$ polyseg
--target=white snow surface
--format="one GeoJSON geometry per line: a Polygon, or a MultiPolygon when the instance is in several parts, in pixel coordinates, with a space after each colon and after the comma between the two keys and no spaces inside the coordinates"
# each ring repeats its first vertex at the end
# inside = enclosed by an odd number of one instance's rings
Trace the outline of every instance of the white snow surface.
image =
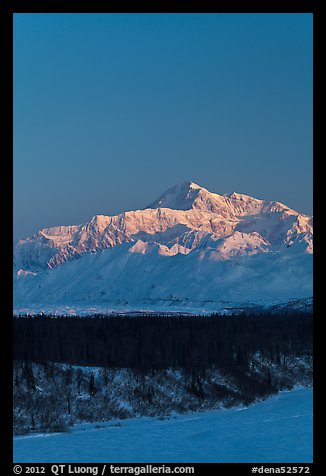
{"type": "Polygon", "coordinates": [[[165,463],[219,462],[278,463],[312,463],[312,399],[313,393],[312,388],[300,388],[290,391],[284,391],[264,401],[251,406],[175,415],[165,420],[146,417],[95,424],[79,424],[69,433],[31,435],[14,438],[14,463],[30,462],[55,463],[101,462],[124,463],[132,462],[165,463]]]}
{"type": "Polygon", "coordinates": [[[177,310],[202,312],[218,310],[228,305],[243,306],[271,304],[312,297],[312,264],[313,228],[312,217],[301,214],[278,202],[268,202],[242,194],[217,195],[192,182],[185,182],[171,188],[144,210],[126,212],[116,216],[95,215],[87,224],[76,226],[63,226],[44,229],[31,237],[18,242],[14,251],[14,306],[16,311],[62,307],[94,308],[146,310],[177,310]]]}

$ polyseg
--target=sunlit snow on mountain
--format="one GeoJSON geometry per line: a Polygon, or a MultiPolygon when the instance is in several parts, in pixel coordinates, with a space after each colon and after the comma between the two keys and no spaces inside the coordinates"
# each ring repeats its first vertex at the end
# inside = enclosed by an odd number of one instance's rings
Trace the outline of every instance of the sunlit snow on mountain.
{"type": "Polygon", "coordinates": [[[209,191],[192,182],[184,182],[169,189],[145,209],[125,212],[116,216],[97,215],[85,224],[47,228],[17,243],[14,250],[14,289],[15,311],[64,309],[151,310],[195,312],[207,312],[226,308],[283,305],[289,302],[304,302],[312,296],[313,218],[299,213],[276,201],[269,202],[238,193],[220,195],[209,191]]]}

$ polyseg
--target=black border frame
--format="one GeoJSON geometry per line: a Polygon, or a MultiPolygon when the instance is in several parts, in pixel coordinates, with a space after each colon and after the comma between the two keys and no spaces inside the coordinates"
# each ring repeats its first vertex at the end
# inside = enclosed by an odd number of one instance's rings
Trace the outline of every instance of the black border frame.
{"type": "MultiPolygon", "coordinates": [[[[13,306],[12,286],[13,238],[13,118],[13,14],[20,13],[171,13],[311,13],[313,17],[313,114],[314,121],[313,134],[313,166],[314,176],[313,180],[314,216],[317,212],[317,222],[315,226],[314,283],[314,438],[314,463],[310,465],[311,472],[320,467],[322,451],[320,438],[317,436],[322,434],[322,426],[320,418],[320,410],[322,406],[321,383],[320,379],[322,343],[320,297],[320,282],[318,278],[322,271],[320,259],[318,259],[320,238],[320,224],[318,216],[318,195],[322,189],[322,178],[317,166],[321,163],[321,127],[320,118],[322,107],[320,101],[320,92],[322,88],[321,49],[321,37],[323,29],[321,9],[321,0],[266,0],[262,1],[226,0],[215,2],[213,10],[205,5],[186,11],[176,5],[171,6],[167,3],[155,4],[155,9],[140,5],[136,8],[125,3],[122,8],[103,0],[3,0],[0,6],[0,49],[1,67],[0,71],[2,100],[1,104],[1,188],[2,195],[1,206],[1,215],[3,226],[1,237],[4,241],[0,258],[2,303],[5,302],[3,315],[0,320],[0,374],[2,378],[1,394],[0,449],[0,464],[5,474],[12,474],[13,442],[12,417],[12,380],[13,333],[11,317],[13,306]]],[[[195,464],[195,475],[201,467],[205,469],[238,470],[243,469],[243,474],[250,474],[253,464],[237,463],[195,464]]],[[[282,465],[266,463],[266,467],[279,467],[282,465]]]]}

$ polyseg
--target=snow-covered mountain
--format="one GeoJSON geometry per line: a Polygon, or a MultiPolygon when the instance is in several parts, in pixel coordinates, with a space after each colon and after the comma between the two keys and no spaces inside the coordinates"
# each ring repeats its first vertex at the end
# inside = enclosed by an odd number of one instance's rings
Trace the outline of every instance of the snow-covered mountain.
{"type": "Polygon", "coordinates": [[[14,251],[14,266],[15,274],[14,293],[16,310],[62,306],[85,307],[103,306],[109,309],[166,310],[172,309],[195,310],[217,310],[227,306],[265,305],[305,299],[312,296],[312,270],[313,224],[312,217],[301,214],[278,202],[269,202],[241,194],[215,194],[192,182],[184,182],[168,190],[143,210],[128,211],[116,216],[95,215],[86,225],[62,226],[43,229],[31,237],[18,242],[14,251]]]}

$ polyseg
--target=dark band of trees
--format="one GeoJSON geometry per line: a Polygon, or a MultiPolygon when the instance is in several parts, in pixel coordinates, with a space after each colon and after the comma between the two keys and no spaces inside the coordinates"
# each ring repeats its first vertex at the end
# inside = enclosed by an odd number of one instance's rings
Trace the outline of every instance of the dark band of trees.
{"type": "Polygon", "coordinates": [[[221,317],[217,315],[211,316],[182,317],[160,316],[128,317],[49,317],[45,316],[25,317],[14,317],[14,359],[31,361],[41,363],[48,361],[79,365],[119,368],[132,368],[141,370],[174,368],[199,369],[214,367],[225,368],[237,366],[247,368],[252,364],[251,357],[257,353],[263,358],[267,358],[279,365],[285,362],[287,356],[312,355],[312,314],[287,315],[248,315],[221,317]]]}

